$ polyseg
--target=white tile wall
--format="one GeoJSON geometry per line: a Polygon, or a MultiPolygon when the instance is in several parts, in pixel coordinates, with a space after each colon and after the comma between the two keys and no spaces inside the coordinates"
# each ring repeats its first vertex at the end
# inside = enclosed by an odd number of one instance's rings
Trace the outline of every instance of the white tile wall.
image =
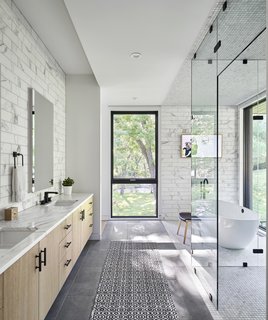
{"type": "MultiPolygon", "coordinates": [[[[181,135],[191,133],[191,106],[183,106],[162,106],[161,109],[161,185],[160,197],[161,201],[161,218],[168,220],[176,220],[180,211],[191,211],[191,159],[182,158],[180,153],[181,143],[181,135]]],[[[239,170],[239,160],[238,111],[237,107],[229,106],[221,106],[219,113],[219,133],[222,134],[223,148],[222,156],[219,160],[219,195],[222,200],[233,202],[238,202],[239,170]]]]}
{"type": "Polygon", "coordinates": [[[4,208],[13,205],[19,206],[20,210],[34,205],[39,198],[39,193],[28,193],[26,200],[22,203],[11,203],[11,173],[13,162],[12,151],[18,151],[24,154],[25,158],[25,167],[27,172],[28,146],[28,88],[34,88],[54,104],[54,119],[55,123],[54,134],[54,188],[58,188],[60,179],[64,178],[65,170],[65,75],[55,60],[34,31],[11,0],[0,0],[0,55],[1,77],[1,111],[0,115],[1,123],[1,151],[0,158],[1,164],[0,195],[0,215],[4,208]]]}
{"type": "Polygon", "coordinates": [[[169,220],[177,219],[179,211],[190,211],[191,207],[191,159],[182,158],[180,153],[181,145],[181,134],[189,134],[191,131],[191,106],[161,106],[161,144],[160,148],[161,166],[161,189],[160,193],[161,205],[161,218],[169,220]]]}
{"type": "Polygon", "coordinates": [[[219,111],[219,133],[222,134],[222,156],[219,160],[219,199],[230,202],[234,203],[238,203],[239,199],[239,121],[238,108],[234,106],[220,106],[219,111]]]}

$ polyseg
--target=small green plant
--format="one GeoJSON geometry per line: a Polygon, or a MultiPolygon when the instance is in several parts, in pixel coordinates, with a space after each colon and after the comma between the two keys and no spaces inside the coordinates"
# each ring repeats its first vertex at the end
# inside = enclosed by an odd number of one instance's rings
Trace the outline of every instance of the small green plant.
{"type": "Polygon", "coordinates": [[[63,186],[72,186],[74,184],[74,180],[69,177],[65,179],[64,179],[62,183],[63,186]]]}

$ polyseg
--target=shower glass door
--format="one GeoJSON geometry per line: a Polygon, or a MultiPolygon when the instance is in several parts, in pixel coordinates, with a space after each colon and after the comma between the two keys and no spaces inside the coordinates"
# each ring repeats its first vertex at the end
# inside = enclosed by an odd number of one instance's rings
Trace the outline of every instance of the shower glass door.
{"type": "Polygon", "coordinates": [[[209,27],[206,36],[192,58],[192,228],[192,265],[203,286],[222,317],[229,320],[256,319],[266,319],[265,305],[266,263],[266,146],[266,0],[252,1],[229,0],[222,3],[217,17],[209,27]],[[214,145],[214,153],[207,150],[214,145]]]}
{"type": "Polygon", "coordinates": [[[249,1],[242,2],[237,0],[227,1],[227,9],[218,16],[218,38],[222,41],[222,45],[218,52],[218,130],[222,137],[223,152],[218,163],[218,197],[219,201],[218,250],[218,309],[223,318],[233,320],[252,319],[266,319],[265,301],[266,265],[266,233],[258,229],[259,221],[265,224],[266,208],[266,107],[264,101],[266,94],[266,33],[265,0],[249,1]]]}
{"type": "MultiPolygon", "coordinates": [[[[259,229],[259,224],[266,227],[266,105],[265,101],[266,73],[265,60],[247,59],[251,47],[244,52],[225,70],[218,76],[219,92],[219,132],[223,132],[223,156],[219,161],[219,247],[218,251],[219,263],[219,311],[227,318],[231,320],[250,318],[251,319],[266,319],[265,312],[266,246],[266,232],[259,229]],[[254,308],[252,308],[252,300],[254,300],[254,308]]],[[[259,52],[260,39],[253,44],[255,52],[259,52]]]]}
{"type": "Polygon", "coordinates": [[[217,148],[218,144],[217,135],[217,92],[216,88],[217,66],[217,53],[214,52],[214,47],[217,42],[217,32],[216,28],[217,22],[216,20],[207,35],[197,51],[195,57],[192,61],[192,159],[192,234],[191,238],[192,244],[192,265],[196,274],[216,308],[218,303],[217,262],[217,166],[217,148]]]}

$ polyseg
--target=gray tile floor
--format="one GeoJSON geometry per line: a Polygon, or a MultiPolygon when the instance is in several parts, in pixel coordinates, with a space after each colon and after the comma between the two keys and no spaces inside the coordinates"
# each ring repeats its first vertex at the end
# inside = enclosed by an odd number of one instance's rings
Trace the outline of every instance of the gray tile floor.
{"type": "Polygon", "coordinates": [[[165,274],[168,280],[174,301],[180,320],[212,320],[211,315],[189,275],[188,271],[180,256],[180,251],[175,248],[173,241],[160,221],[115,221],[106,223],[102,241],[89,241],[83,251],[47,316],[45,320],[80,320],[89,319],[102,269],[107,253],[109,247],[110,241],[120,240],[139,241],[145,242],[148,241],[157,243],[157,247],[160,253],[165,274]]]}

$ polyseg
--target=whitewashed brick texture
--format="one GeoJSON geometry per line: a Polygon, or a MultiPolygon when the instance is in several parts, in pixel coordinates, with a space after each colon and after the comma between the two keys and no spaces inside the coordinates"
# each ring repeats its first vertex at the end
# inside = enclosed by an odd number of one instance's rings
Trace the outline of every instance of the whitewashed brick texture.
{"type": "Polygon", "coordinates": [[[18,206],[20,210],[33,206],[40,198],[40,192],[32,193],[28,193],[26,199],[21,203],[11,203],[11,174],[13,163],[12,151],[18,151],[24,154],[26,174],[28,178],[28,143],[29,139],[28,132],[28,88],[33,88],[53,103],[54,107],[54,185],[53,189],[58,189],[60,180],[64,178],[65,172],[65,74],[35,32],[11,0],[0,0],[0,56],[1,78],[1,111],[0,115],[1,123],[1,151],[0,158],[1,164],[0,195],[1,202],[0,207],[0,218],[3,213],[3,208],[11,206],[18,206]]]}
{"type": "Polygon", "coordinates": [[[164,220],[176,220],[180,211],[189,211],[191,208],[191,158],[182,158],[180,153],[181,147],[181,134],[189,134],[191,131],[191,106],[161,106],[161,126],[160,147],[161,183],[160,196],[161,218],[164,220]]]}
{"type": "MultiPolygon", "coordinates": [[[[160,148],[161,166],[161,181],[160,196],[161,218],[164,220],[176,220],[180,211],[191,211],[191,159],[182,158],[180,153],[181,147],[181,135],[191,133],[191,106],[161,106],[161,144],[160,148]]],[[[219,112],[219,133],[222,134],[222,156],[219,160],[219,195],[220,199],[231,202],[238,202],[239,170],[239,138],[238,134],[239,130],[238,111],[237,107],[229,106],[221,106],[219,112]]]]}
{"type": "Polygon", "coordinates": [[[239,129],[238,108],[234,106],[220,106],[219,111],[219,134],[222,134],[222,156],[219,160],[219,199],[222,200],[234,203],[239,203],[239,129]]]}

